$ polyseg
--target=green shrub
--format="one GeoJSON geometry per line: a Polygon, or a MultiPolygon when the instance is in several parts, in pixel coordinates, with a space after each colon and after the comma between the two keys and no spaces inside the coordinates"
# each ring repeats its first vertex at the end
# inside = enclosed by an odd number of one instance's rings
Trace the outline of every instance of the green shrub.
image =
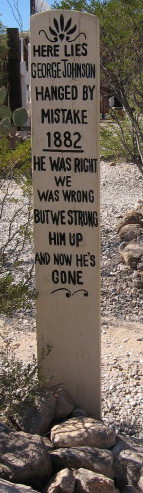
{"type": "Polygon", "coordinates": [[[29,138],[25,141],[21,142],[18,139],[16,142],[16,146],[13,150],[11,147],[11,139],[4,136],[0,137],[0,178],[4,178],[8,177],[14,179],[18,183],[23,185],[26,177],[28,184],[31,185],[31,142],[29,138]]]}
{"type": "MultiPolygon", "coordinates": [[[[0,278],[0,312],[6,315],[12,315],[15,311],[20,309],[27,308],[27,309],[31,307],[31,305],[30,301],[35,298],[35,296],[34,291],[27,286],[26,282],[22,281],[16,283],[14,280],[14,276],[13,275],[9,273],[9,274],[5,273],[5,276],[0,278]]],[[[19,269],[21,264],[21,263],[20,262],[18,267],[19,269]]],[[[6,256],[5,258],[5,264],[6,262],[6,256]]]]}
{"type": "Polygon", "coordinates": [[[122,148],[121,142],[114,125],[109,124],[111,125],[105,124],[107,125],[101,126],[100,133],[100,138],[101,154],[104,159],[109,160],[115,160],[115,161],[121,158],[122,158],[124,152],[122,148]]]}
{"type": "Polygon", "coordinates": [[[108,122],[101,124],[101,141],[100,139],[101,147],[101,154],[104,159],[122,160],[129,161],[138,162],[138,150],[135,136],[134,131],[131,124],[129,120],[126,116],[119,118],[116,111],[112,111],[109,115],[112,119],[108,122]]]}
{"type": "Polygon", "coordinates": [[[31,303],[35,296],[34,289],[31,281],[33,274],[34,262],[25,269],[23,262],[23,254],[24,250],[31,241],[31,251],[33,247],[32,239],[33,237],[32,214],[32,206],[31,202],[32,198],[31,189],[31,150],[30,139],[23,142],[17,141],[15,150],[11,148],[10,138],[3,136],[0,139],[0,196],[1,198],[0,207],[1,227],[5,233],[1,235],[0,256],[0,312],[11,316],[16,310],[24,307],[29,308],[31,303]],[[20,195],[16,193],[18,184],[20,195]]]}
{"type": "Polygon", "coordinates": [[[24,408],[25,403],[30,403],[34,402],[35,397],[39,394],[51,377],[48,375],[46,380],[42,379],[39,375],[41,368],[42,361],[47,357],[51,351],[52,347],[47,345],[46,349],[42,351],[41,359],[38,365],[36,355],[32,355],[32,361],[25,365],[16,355],[15,347],[12,339],[9,335],[8,329],[4,329],[3,333],[1,337],[2,346],[0,346],[0,409],[1,415],[13,422],[15,417],[19,415],[20,411],[24,408]]]}

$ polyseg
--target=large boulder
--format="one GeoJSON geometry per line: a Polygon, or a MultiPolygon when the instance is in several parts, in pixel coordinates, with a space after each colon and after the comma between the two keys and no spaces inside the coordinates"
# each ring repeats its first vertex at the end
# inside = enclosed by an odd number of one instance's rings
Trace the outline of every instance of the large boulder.
{"type": "Polygon", "coordinates": [[[126,224],[126,225],[121,227],[119,233],[119,235],[122,241],[130,242],[131,241],[138,238],[142,235],[143,235],[143,226],[141,226],[138,224],[126,224]]]}
{"type": "Polygon", "coordinates": [[[65,467],[72,469],[77,469],[82,468],[97,472],[113,479],[114,474],[113,469],[113,457],[111,452],[107,450],[100,449],[88,447],[84,447],[63,448],[52,450],[50,454],[51,456],[51,460],[54,471],[58,472],[65,467]]]}
{"type": "Polygon", "coordinates": [[[120,435],[118,438],[116,445],[112,448],[112,452],[114,459],[114,468],[115,476],[118,487],[123,488],[128,484],[138,489],[140,487],[139,491],[143,491],[143,487],[141,490],[141,485],[143,474],[143,440],[138,439],[124,436],[120,435]],[[140,486],[138,485],[140,481],[140,486]]]}
{"type": "Polygon", "coordinates": [[[56,402],[56,398],[53,393],[44,389],[35,397],[35,401],[33,403],[25,402],[23,408],[20,412],[17,421],[19,428],[23,431],[33,434],[43,435],[47,433],[50,427],[54,415],[56,402]]]}
{"type": "Polygon", "coordinates": [[[55,448],[70,447],[86,446],[99,448],[104,449],[112,447],[116,443],[115,432],[112,428],[108,427],[100,421],[93,418],[79,417],[75,418],[72,418],[60,424],[54,426],[51,430],[51,440],[55,448]]]}
{"type": "MultiPolygon", "coordinates": [[[[138,269],[138,266],[140,266],[140,270],[142,270],[143,256],[143,201],[141,201],[141,204],[137,206],[137,208],[130,211],[126,214],[124,216],[119,222],[117,226],[117,230],[122,242],[119,248],[119,251],[123,261],[125,264],[129,265],[130,268],[134,270],[138,269]]],[[[137,287],[143,287],[138,285],[137,287]]]]}
{"type": "Polygon", "coordinates": [[[0,489],[1,493],[38,493],[37,490],[33,490],[30,486],[26,486],[21,484],[16,484],[6,481],[2,479],[0,479],[0,489]]]}
{"type": "Polygon", "coordinates": [[[60,385],[61,386],[57,385],[51,389],[52,392],[56,400],[54,413],[53,418],[53,420],[54,422],[59,421],[68,417],[72,412],[74,408],[74,402],[68,391],[64,388],[62,384],[60,385]]]}
{"type": "Polygon", "coordinates": [[[74,408],[74,404],[73,400],[67,390],[62,385],[57,385],[48,390],[44,389],[39,392],[35,399],[33,403],[25,402],[23,409],[19,413],[17,420],[18,427],[23,431],[27,432],[27,433],[43,435],[48,432],[53,420],[54,423],[68,417],[72,412],[74,408]]]}
{"type": "Polygon", "coordinates": [[[114,484],[114,481],[106,477],[105,476],[83,468],[80,468],[80,469],[74,472],[76,480],[75,487],[75,492],[78,493],[107,493],[115,493],[116,491],[114,484]]]}
{"type": "Polygon", "coordinates": [[[44,493],[74,493],[75,489],[75,478],[73,472],[66,468],[64,469],[54,476],[45,489],[44,493]]]}
{"type": "MultiPolygon", "coordinates": [[[[120,453],[120,455],[119,460],[124,473],[126,477],[126,483],[136,487],[138,488],[138,485],[142,475],[143,475],[143,455],[130,450],[125,450],[120,453]]],[[[143,489],[141,490],[139,491],[143,491],[143,489]]]]}
{"type": "Polygon", "coordinates": [[[17,483],[23,483],[27,485],[31,485],[33,488],[37,489],[43,485],[43,482],[51,477],[52,471],[51,461],[48,449],[45,444],[41,437],[37,435],[32,435],[21,432],[12,432],[8,434],[4,433],[0,433],[0,478],[17,483]]]}
{"type": "Polygon", "coordinates": [[[131,267],[129,268],[136,269],[137,269],[138,263],[140,263],[142,261],[143,257],[143,241],[139,243],[135,242],[130,242],[127,244],[124,242],[120,244],[119,251],[121,256],[124,262],[125,263],[131,267]]]}
{"type": "Polygon", "coordinates": [[[112,455],[113,453],[114,457],[118,457],[121,451],[129,449],[135,451],[135,452],[143,454],[143,439],[135,438],[129,436],[125,436],[125,435],[119,434],[117,437],[117,439],[116,443],[112,449],[112,455]]]}
{"type": "Polygon", "coordinates": [[[120,232],[121,228],[128,224],[139,224],[142,228],[143,226],[143,205],[142,203],[135,209],[133,209],[131,210],[123,216],[123,217],[118,223],[117,227],[117,231],[120,232]]]}

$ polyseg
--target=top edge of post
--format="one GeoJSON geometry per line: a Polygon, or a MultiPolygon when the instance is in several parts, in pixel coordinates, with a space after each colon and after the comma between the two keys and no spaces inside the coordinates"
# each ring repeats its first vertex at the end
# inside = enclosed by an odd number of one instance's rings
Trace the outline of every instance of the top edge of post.
{"type": "Polygon", "coordinates": [[[90,17],[95,18],[95,19],[99,24],[99,17],[96,15],[89,13],[76,10],[64,9],[50,9],[45,11],[36,13],[35,14],[31,14],[30,18],[30,22],[33,22],[31,21],[39,16],[45,15],[49,15],[60,12],[60,13],[69,12],[70,15],[79,14],[83,16],[87,16],[90,17]]]}

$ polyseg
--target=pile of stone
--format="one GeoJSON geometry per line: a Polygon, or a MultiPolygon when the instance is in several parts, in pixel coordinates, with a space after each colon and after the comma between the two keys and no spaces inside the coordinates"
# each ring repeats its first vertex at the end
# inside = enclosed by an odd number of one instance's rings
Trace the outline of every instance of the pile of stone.
{"type": "Polygon", "coordinates": [[[122,435],[116,435],[114,429],[106,425],[101,421],[89,416],[82,410],[75,408],[72,400],[67,391],[61,386],[44,392],[36,398],[34,404],[27,404],[17,419],[17,426],[21,431],[14,430],[1,423],[0,428],[0,490],[4,493],[30,493],[34,492],[53,493],[131,493],[143,492],[143,440],[135,439],[122,435]]]}
{"type": "Polygon", "coordinates": [[[123,218],[119,221],[118,225],[117,230],[122,241],[119,248],[120,253],[124,263],[128,265],[134,272],[133,277],[133,287],[141,289],[143,288],[143,201],[141,200],[137,208],[134,209],[125,214],[123,218]]]}

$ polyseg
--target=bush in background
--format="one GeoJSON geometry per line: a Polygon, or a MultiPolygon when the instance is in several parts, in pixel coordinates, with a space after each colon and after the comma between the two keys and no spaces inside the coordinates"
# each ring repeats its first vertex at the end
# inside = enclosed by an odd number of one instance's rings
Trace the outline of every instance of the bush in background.
{"type": "Polygon", "coordinates": [[[112,159],[116,161],[130,161],[136,163],[138,162],[138,149],[134,132],[134,128],[129,120],[127,116],[119,117],[117,111],[115,110],[109,112],[109,119],[107,123],[106,119],[101,125],[100,132],[101,154],[103,159],[112,159]]]}
{"type": "Polygon", "coordinates": [[[8,419],[10,423],[15,423],[15,418],[18,417],[25,404],[30,404],[34,402],[36,396],[40,394],[44,387],[51,377],[47,375],[47,379],[43,379],[39,374],[42,362],[48,356],[52,348],[49,344],[42,352],[41,359],[37,364],[37,359],[35,355],[33,355],[31,363],[25,364],[16,356],[15,349],[12,338],[9,335],[9,331],[5,329],[1,337],[2,346],[0,346],[0,412],[2,417],[6,420],[8,419]]]}

